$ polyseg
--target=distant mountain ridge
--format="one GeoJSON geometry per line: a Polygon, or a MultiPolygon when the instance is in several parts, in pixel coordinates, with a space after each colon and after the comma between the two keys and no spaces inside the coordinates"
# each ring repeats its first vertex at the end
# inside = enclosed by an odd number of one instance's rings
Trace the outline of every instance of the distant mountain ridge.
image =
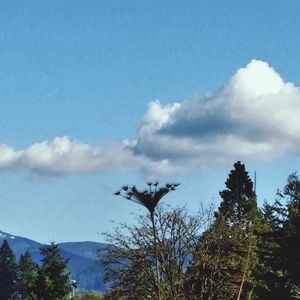
{"type": "MultiPolygon", "coordinates": [[[[69,269],[72,279],[79,280],[80,284],[80,289],[85,290],[91,290],[104,291],[107,287],[107,285],[103,283],[101,279],[104,273],[104,266],[101,262],[101,256],[106,254],[111,245],[103,243],[92,242],[86,241],[88,242],[73,242],[59,243],[60,252],[63,257],[69,259],[69,269]]],[[[28,250],[31,254],[34,261],[39,264],[41,262],[40,247],[44,246],[44,245],[28,238],[16,236],[11,234],[0,231],[0,243],[2,244],[4,240],[7,240],[11,248],[14,252],[18,261],[21,254],[23,254],[28,250]]]]}

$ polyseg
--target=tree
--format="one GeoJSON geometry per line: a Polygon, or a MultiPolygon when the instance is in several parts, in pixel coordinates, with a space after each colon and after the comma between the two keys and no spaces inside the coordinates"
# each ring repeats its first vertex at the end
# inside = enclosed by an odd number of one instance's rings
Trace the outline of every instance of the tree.
{"type": "Polygon", "coordinates": [[[50,243],[52,244],[42,247],[40,251],[43,256],[42,261],[42,265],[38,271],[37,286],[37,290],[36,290],[39,300],[58,300],[67,299],[71,291],[71,285],[70,274],[71,273],[67,272],[68,259],[65,259],[60,256],[58,245],[54,243],[50,243]]]}
{"type": "Polygon", "coordinates": [[[157,300],[160,300],[160,291],[161,287],[160,280],[160,267],[158,259],[157,238],[157,230],[155,226],[155,210],[158,204],[163,197],[170,192],[175,190],[179,184],[171,184],[167,183],[165,186],[161,187],[158,186],[158,182],[154,183],[148,182],[148,190],[140,191],[134,186],[131,187],[127,186],[123,186],[121,190],[116,192],[115,195],[119,195],[125,198],[141,205],[145,207],[149,211],[152,228],[153,241],[155,262],[155,267],[154,265],[156,277],[155,279],[156,281],[156,294],[157,300]]]}
{"type": "Polygon", "coordinates": [[[283,256],[284,264],[283,268],[288,279],[288,285],[287,287],[290,292],[289,298],[294,299],[300,299],[298,298],[293,298],[293,294],[300,294],[300,253],[299,249],[300,239],[300,181],[298,176],[295,172],[288,177],[287,183],[284,189],[283,195],[287,202],[287,212],[286,219],[283,223],[283,243],[282,252],[283,256]]]}
{"type": "Polygon", "coordinates": [[[239,249],[237,253],[232,252],[232,255],[238,254],[238,258],[244,254],[244,260],[242,264],[243,268],[237,299],[241,299],[243,292],[249,298],[253,292],[255,284],[251,274],[254,269],[257,262],[256,243],[256,237],[254,234],[254,230],[259,220],[255,193],[253,189],[253,183],[246,170],[244,165],[239,161],[234,164],[234,170],[231,170],[227,180],[225,184],[227,189],[220,192],[220,195],[222,199],[217,215],[216,213],[217,218],[221,216],[229,226],[237,226],[242,228],[245,232],[242,239],[246,241],[245,248],[238,247],[239,249]]]}
{"type": "Polygon", "coordinates": [[[0,300],[8,300],[17,299],[17,282],[18,276],[16,258],[7,241],[8,240],[4,240],[2,245],[0,249],[0,300]]]}
{"type": "Polygon", "coordinates": [[[230,171],[228,178],[225,183],[227,188],[219,193],[222,199],[218,210],[215,214],[215,219],[213,223],[207,231],[203,233],[196,251],[194,255],[194,260],[189,269],[189,277],[187,283],[188,299],[251,299],[255,283],[253,276],[253,271],[257,262],[256,245],[256,238],[254,231],[257,215],[256,197],[253,188],[253,184],[244,165],[240,162],[234,163],[234,169],[230,171]]]}
{"type": "Polygon", "coordinates": [[[226,300],[237,299],[240,292],[244,299],[249,299],[245,297],[253,289],[252,276],[250,272],[254,260],[252,259],[253,253],[253,245],[249,241],[254,238],[246,235],[243,224],[233,226],[229,226],[223,219],[219,217],[214,222],[202,235],[196,248],[193,261],[189,267],[187,272],[186,291],[186,299],[193,300],[215,300],[219,299],[226,300]],[[243,287],[241,291],[241,284],[243,280],[243,287]],[[249,251],[249,243],[251,246],[251,251],[249,251]],[[248,260],[247,269],[245,267],[248,260]]]}
{"type": "Polygon", "coordinates": [[[191,215],[183,208],[171,210],[167,210],[160,207],[156,210],[155,221],[155,227],[157,231],[157,249],[154,248],[152,229],[152,221],[150,215],[138,217],[138,225],[134,226],[121,225],[122,230],[117,230],[112,234],[106,234],[107,240],[116,246],[111,249],[106,258],[108,269],[106,276],[106,280],[113,281],[113,286],[106,296],[106,299],[120,299],[117,297],[128,299],[148,299],[157,300],[157,285],[155,269],[157,256],[160,270],[159,274],[160,290],[160,295],[161,299],[184,299],[184,285],[186,273],[186,269],[192,257],[193,250],[198,241],[200,231],[206,227],[211,215],[209,210],[204,210],[200,213],[196,215],[191,215]]]}
{"type": "Polygon", "coordinates": [[[36,293],[36,282],[38,274],[38,265],[34,262],[33,261],[31,255],[27,250],[24,255],[21,255],[19,263],[19,291],[20,299],[25,300],[31,300],[36,299],[38,300],[36,293]]]}
{"type": "Polygon", "coordinates": [[[245,165],[239,161],[234,164],[234,170],[230,171],[227,181],[225,183],[226,189],[220,192],[222,200],[217,213],[216,212],[216,216],[221,215],[226,221],[229,225],[236,224],[242,222],[253,221],[254,216],[257,211],[256,197],[253,188],[253,184],[245,168],[245,165]]]}
{"type": "Polygon", "coordinates": [[[255,229],[255,233],[257,237],[257,247],[258,263],[255,271],[255,275],[257,283],[254,292],[255,297],[258,299],[270,300],[275,299],[286,299],[285,285],[287,281],[283,271],[282,249],[283,233],[283,223],[286,216],[286,209],[277,198],[274,204],[270,204],[265,202],[259,214],[260,220],[255,229]]]}

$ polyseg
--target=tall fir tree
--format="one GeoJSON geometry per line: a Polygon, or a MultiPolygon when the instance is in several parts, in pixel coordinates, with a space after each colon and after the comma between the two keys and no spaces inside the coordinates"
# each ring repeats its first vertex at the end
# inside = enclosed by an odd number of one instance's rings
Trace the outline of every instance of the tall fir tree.
{"type": "Polygon", "coordinates": [[[278,199],[272,205],[265,202],[259,214],[260,218],[259,226],[256,226],[255,231],[257,236],[258,262],[255,273],[257,284],[254,292],[257,299],[269,300],[276,299],[287,299],[287,296],[285,286],[287,281],[283,271],[282,243],[283,239],[283,224],[286,213],[286,208],[282,205],[278,199]]]}
{"type": "Polygon", "coordinates": [[[283,224],[283,246],[282,251],[284,262],[284,268],[288,281],[289,297],[294,300],[295,298],[292,294],[300,294],[300,251],[299,252],[300,238],[300,181],[298,176],[295,172],[288,177],[287,183],[284,189],[284,196],[287,202],[287,214],[285,222],[283,224]]]}
{"type": "Polygon", "coordinates": [[[60,254],[58,245],[52,242],[51,244],[41,248],[41,254],[43,255],[42,264],[39,270],[38,275],[36,289],[37,295],[39,300],[59,300],[68,299],[71,291],[72,291],[71,285],[70,274],[67,270],[68,263],[68,259],[64,259],[60,254]]]}
{"type": "MultiPolygon", "coordinates": [[[[185,299],[192,300],[196,300],[200,299],[205,300],[228,300],[237,299],[244,272],[245,259],[249,243],[249,239],[246,235],[242,225],[228,226],[223,218],[217,218],[207,231],[202,235],[197,248],[194,254],[194,261],[188,268],[187,272],[186,291],[185,299]]],[[[250,287],[249,282],[249,276],[247,273],[247,291],[250,287]]],[[[245,297],[245,289],[243,289],[243,297],[245,297]]]]}
{"type": "Polygon", "coordinates": [[[256,199],[253,184],[243,164],[239,161],[234,164],[234,168],[229,174],[226,184],[226,189],[219,193],[222,199],[218,210],[215,214],[215,219],[213,223],[203,235],[196,250],[194,263],[189,268],[189,277],[187,287],[188,299],[253,299],[253,292],[255,285],[255,281],[253,277],[253,271],[257,262],[256,247],[256,238],[253,232],[257,212],[256,199]]]}
{"type": "Polygon", "coordinates": [[[265,204],[262,211],[263,219],[263,228],[258,233],[258,241],[260,261],[258,268],[259,274],[262,278],[263,283],[257,291],[257,295],[259,299],[300,299],[300,254],[299,250],[300,238],[300,182],[297,174],[293,173],[288,178],[283,191],[276,193],[279,197],[273,205],[265,204]]]}
{"type": "Polygon", "coordinates": [[[17,299],[18,283],[18,268],[15,256],[8,243],[5,239],[0,249],[0,300],[10,300],[17,299]]]}
{"type": "Polygon", "coordinates": [[[36,292],[36,284],[38,273],[38,265],[34,262],[33,262],[31,254],[27,251],[26,251],[24,255],[21,255],[19,262],[19,291],[20,299],[23,300],[38,300],[36,292]]]}
{"type": "Polygon", "coordinates": [[[230,171],[227,181],[225,181],[226,189],[220,192],[220,195],[222,200],[217,213],[216,212],[216,216],[222,215],[222,217],[229,225],[236,224],[241,222],[252,221],[257,210],[256,198],[255,193],[253,189],[253,183],[246,170],[244,165],[239,161],[234,164],[234,169],[230,171]]]}

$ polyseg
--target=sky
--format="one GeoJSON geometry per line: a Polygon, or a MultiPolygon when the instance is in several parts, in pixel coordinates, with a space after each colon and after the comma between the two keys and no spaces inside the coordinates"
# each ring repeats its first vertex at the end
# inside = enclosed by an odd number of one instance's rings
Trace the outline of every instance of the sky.
{"type": "Polygon", "coordinates": [[[300,140],[300,89],[299,54],[300,2],[295,0],[212,1],[154,1],[135,0],[85,1],[17,1],[0,1],[0,205],[1,209],[0,230],[46,243],[53,241],[104,241],[102,232],[113,230],[120,221],[134,224],[137,215],[145,213],[145,209],[112,194],[125,184],[134,185],[143,188],[149,180],[158,180],[162,185],[166,182],[180,182],[178,189],[165,197],[163,202],[172,207],[185,205],[191,211],[199,210],[200,205],[219,204],[219,194],[234,163],[240,159],[245,164],[251,178],[257,173],[257,194],[259,206],[266,200],[273,202],[278,188],[282,190],[288,175],[299,168],[300,140]]]}

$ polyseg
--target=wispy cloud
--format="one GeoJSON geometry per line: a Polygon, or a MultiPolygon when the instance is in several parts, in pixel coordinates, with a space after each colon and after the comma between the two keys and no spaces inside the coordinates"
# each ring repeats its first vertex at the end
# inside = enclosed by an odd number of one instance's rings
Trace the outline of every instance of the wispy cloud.
{"type": "Polygon", "coordinates": [[[253,60],[245,67],[238,70],[222,88],[205,96],[201,96],[181,102],[176,102],[163,105],[158,100],[150,103],[147,111],[142,120],[137,139],[98,145],[90,145],[65,137],[58,137],[50,141],[46,141],[34,144],[23,150],[16,150],[11,146],[0,144],[0,169],[26,168],[34,172],[49,174],[77,174],[115,170],[139,169],[149,174],[160,175],[166,175],[230,163],[236,160],[269,160],[291,153],[296,154],[300,153],[300,118],[300,89],[291,83],[286,83],[276,71],[263,61],[253,60]]]}

